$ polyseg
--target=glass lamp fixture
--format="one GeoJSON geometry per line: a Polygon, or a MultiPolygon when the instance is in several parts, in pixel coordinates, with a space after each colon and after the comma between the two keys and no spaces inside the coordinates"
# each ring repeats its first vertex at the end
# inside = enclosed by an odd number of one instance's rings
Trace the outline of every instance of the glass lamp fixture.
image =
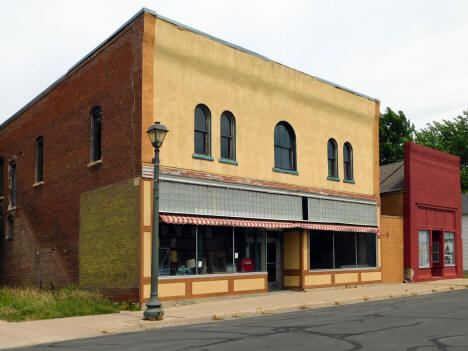
{"type": "Polygon", "coordinates": [[[147,131],[149,137],[152,145],[155,147],[161,147],[162,144],[168,131],[168,129],[163,125],[159,123],[161,122],[155,122],[147,131]]]}

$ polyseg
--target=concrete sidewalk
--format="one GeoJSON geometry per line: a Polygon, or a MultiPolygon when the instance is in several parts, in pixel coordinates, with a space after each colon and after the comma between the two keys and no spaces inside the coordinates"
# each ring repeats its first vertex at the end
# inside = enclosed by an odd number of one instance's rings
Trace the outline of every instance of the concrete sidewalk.
{"type": "Polygon", "coordinates": [[[283,290],[266,294],[224,298],[202,299],[195,301],[172,302],[165,305],[165,318],[161,321],[142,321],[143,311],[134,312],[124,311],[120,313],[92,316],[74,317],[68,318],[11,323],[0,321],[0,349],[17,347],[75,339],[93,337],[124,332],[137,331],[225,319],[229,319],[304,309],[308,309],[376,300],[422,295],[453,290],[468,288],[468,279],[454,279],[420,283],[379,284],[355,286],[346,288],[342,287],[315,289],[302,292],[296,292],[283,290]]]}

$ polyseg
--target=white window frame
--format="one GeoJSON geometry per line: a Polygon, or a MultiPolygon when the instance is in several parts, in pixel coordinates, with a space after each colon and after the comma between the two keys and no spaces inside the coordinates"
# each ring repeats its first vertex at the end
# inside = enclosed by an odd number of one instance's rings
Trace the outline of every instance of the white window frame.
{"type": "Polygon", "coordinates": [[[419,268],[430,268],[430,254],[432,254],[431,250],[430,249],[429,230],[419,230],[418,235],[418,254],[419,268]],[[422,260],[422,254],[424,254],[424,247],[422,247],[422,244],[425,245],[425,249],[427,259],[427,263],[422,260]],[[421,239],[424,234],[426,238],[426,242],[422,242],[421,239]]]}
{"type": "Polygon", "coordinates": [[[455,233],[453,232],[445,232],[444,235],[444,266],[451,267],[452,265],[452,267],[456,265],[455,262],[455,245],[456,247],[455,238],[455,233]],[[451,255],[452,257],[452,262],[454,263],[446,263],[446,256],[447,254],[445,249],[446,247],[446,240],[448,235],[449,235],[452,237],[453,245],[453,251],[451,255]]]}

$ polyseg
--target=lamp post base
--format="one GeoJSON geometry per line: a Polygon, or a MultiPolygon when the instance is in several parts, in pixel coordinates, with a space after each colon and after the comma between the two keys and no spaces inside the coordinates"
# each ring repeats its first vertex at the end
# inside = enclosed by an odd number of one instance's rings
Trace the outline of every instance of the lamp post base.
{"type": "Polygon", "coordinates": [[[158,294],[151,294],[150,299],[146,304],[146,308],[144,312],[144,317],[145,319],[160,320],[162,319],[164,315],[164,311],[163,310],[162,305],[157,295],[158,294]]]}
{"type": "Polygon", "coordinates": [[[144,312],[144,319],[149,320],[160,320],[163,318],[164,314],[164,312],[162,308],[160,307],[151,307],[147,306],[147,308],[144,312]]]}

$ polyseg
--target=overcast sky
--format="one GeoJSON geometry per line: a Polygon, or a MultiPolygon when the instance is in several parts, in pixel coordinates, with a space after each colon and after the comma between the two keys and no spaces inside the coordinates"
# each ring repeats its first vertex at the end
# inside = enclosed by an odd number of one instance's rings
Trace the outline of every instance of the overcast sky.
{"type": "Polygon", "coordinates": [[[15,0],[0,0],[0,123],[7,119],[63,74],[75,63],[104,40],[143,7],[147,7],[167,17],[263,55],[273,60],[312,75],[320,77],[380,100],[382,113],[388,105],[394,110],[402,110],[418,129],[434,120],[451,119],[468,109],[468,1],[393,1],[333,1],[217,0],[148,0],[144,1],[104,0],[15,0]]]}

